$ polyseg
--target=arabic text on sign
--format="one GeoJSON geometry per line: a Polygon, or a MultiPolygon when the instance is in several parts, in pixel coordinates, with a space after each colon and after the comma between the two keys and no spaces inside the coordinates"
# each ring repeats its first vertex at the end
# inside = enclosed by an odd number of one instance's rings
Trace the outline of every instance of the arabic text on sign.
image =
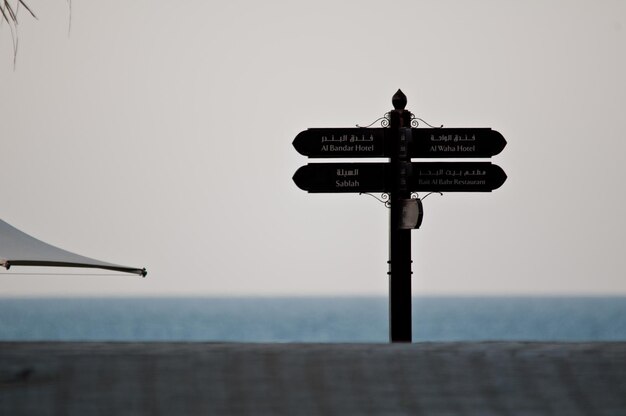
{"type": "Polygon", "coordinates": [[[430,137],[431,142],[471,142],[476,141],[476,135],[470,135],[465,134],[465,135],[454,134],[442,135],[435,136],[434,134],[430,137]]]}
{"type": "Polygon", "coordinates": [[[337,137],[333,134],[331,135],[325,135],[321,137],[321,143],[332,142],[342,143],[345,142],[353,143],[364,142],[373,142],[375,137],[371,134],[367,134],[357,135],[353,134],[349,135],[347,134],[337,135],[337,137]]]}

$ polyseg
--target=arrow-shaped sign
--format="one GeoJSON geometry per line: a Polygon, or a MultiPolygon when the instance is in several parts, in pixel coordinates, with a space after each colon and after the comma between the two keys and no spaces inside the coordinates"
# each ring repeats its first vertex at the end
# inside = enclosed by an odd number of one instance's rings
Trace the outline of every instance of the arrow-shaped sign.
{"type": "Polygon", "coordinates": [[[447,157],[464,158],[478,158],[495,156],[503,150],[507,143],[503,136],[498,132],[489,128],[426,128],[422,129],[412,129],[412,141],[409,145],[409,153],[411,158],[443,158],[447,157]]]}
{"type": "Polygon", "coordinates": [[[388,153],[385,148],[386,142],[385,138],[387,129],[381,128],[311,128],[299,133],[293,141],[293,145],[297,151],[303,155],[313,158],[344,157],[385,157],[388,153]]]}
{"type": "Polygon", "coordinates": [[[416,191],[447,192],[489,192],[498,188],[506,181],[507,176],[500,166],[487,162],[419,162],[417,163],[412,163],[412,170],[409,182],[409,190],[416,191]]]}
{"type": "Polygon", "coordinates": [[[389,164],[385,163],[316,163],[306,165],[299,168],[294,174],[293,179],[296,185],[300,188],[309,192],[329,192],[333,193],[356,192],[381,192],[387,189],[387,185],[389,182],[387,172],[389,164]]]}

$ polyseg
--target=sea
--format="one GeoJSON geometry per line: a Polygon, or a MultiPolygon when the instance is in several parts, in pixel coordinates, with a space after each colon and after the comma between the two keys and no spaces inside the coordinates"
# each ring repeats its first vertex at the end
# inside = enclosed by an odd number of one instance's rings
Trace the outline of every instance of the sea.
{"type": "MultiPolygon", "coordinates": [[[[143,341],[228,342],[384,343],[389,341],[388,298],[382,297],[261,297],[153,298],[0,298],[0,341],[143,341]]],[[[468,341],[554,341],[577,342],[602,341],[626,341],[626,297],[418,297],[413,299],[412,324],[413,340],[417,342],[468,341]]]]}

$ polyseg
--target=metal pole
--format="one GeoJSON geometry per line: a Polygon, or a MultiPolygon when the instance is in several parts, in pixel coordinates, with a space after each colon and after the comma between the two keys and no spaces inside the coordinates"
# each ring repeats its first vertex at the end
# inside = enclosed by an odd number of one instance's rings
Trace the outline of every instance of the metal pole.
{"type": "Polygon", "coordinates": [[[402,201],[410,198],[410,191],[407,185],[408,178],[410,174],[411,165],[408,147],[411,137],[410,119],[411,113],[405,109],[407,101],[406,96],[399,89],[391,100],[395,109],[390,112],[391,148],[391,155],[390,159],[392,182],[390,193],[390,229],[389,282],[390,302],[389,306],[390,332],[390,342],[412,342],[411,269],[411,229],[400,229],[402,218],[402,201]]]}

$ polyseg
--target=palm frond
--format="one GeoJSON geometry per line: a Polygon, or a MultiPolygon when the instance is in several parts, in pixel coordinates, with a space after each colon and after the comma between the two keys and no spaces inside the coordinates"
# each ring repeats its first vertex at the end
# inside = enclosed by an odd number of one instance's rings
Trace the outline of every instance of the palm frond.
{"type": "Polygon", "coordinates": [[[0,11],[4,20],[9,24],[15,26],[18,22],[17,18],[19,9],[21,7],[25,8],[28,13],[34,18],[37,19],[37,17],[33,11],[24,0],[16,0],[15,5],[16,6],[12,6],[10,0],[0,0],[0,11]]]}
{"type": "MultiPolygon", "coordinates": [[[[12,6],[11,5],[8,0],[4,0],[4,8],[8,17],[13,24],[17,24],[17,16],[13,10],[12,6]]],[[[6,20],[6,16],[5,14],[5,18],[6,20]]]]}
{"type": "Polygon", "coordinates": [[[19,4],[26,9],[33,18],[38,19],[37,17],[29,6],[22,0],[18,0],[18,4],[19,4]]]}
{"type": "Polygon", "coordinates": [[[20,7],[23,7],[33,18],[37,19],[37,17],[31,8],[26,4],[25,0],[15,0],[15,6],[12,6],[10,0],[0,0],[0,11],[1,15],[0,22],[5,21],[9,27],[9,30],[11,34],[14,56],[14,66],[16,61],[18,46],[17,26],[18,24],[18,15],[20,7]]]}
{"type": "Polygon", "coordinates": [[[4,19],[7,23],[11,24],[12,21],[6,13],[5,10],[5,4],[7,0],[4,0],[3,3],[0,3],[0,12],[1,12],[4,19]]]}

